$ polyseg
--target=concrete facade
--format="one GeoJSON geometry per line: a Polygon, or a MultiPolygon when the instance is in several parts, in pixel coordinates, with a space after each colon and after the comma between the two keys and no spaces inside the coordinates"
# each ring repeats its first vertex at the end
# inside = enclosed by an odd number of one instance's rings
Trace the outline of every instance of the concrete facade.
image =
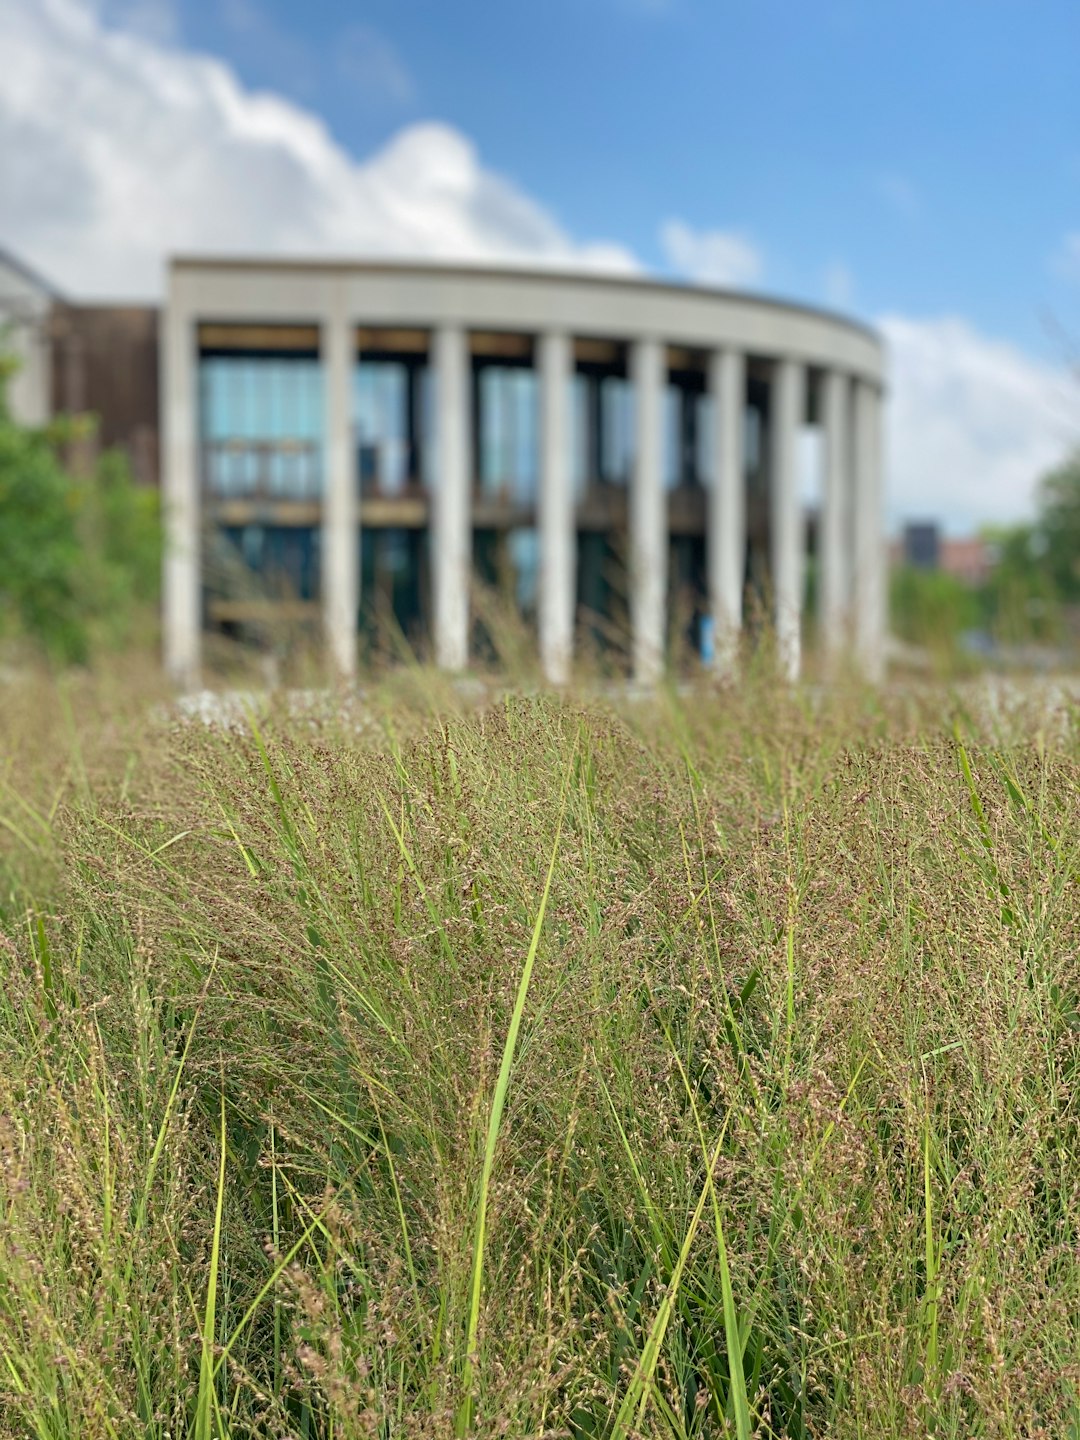
{"type": "Polygon", "coordinates": [[[6,392],[13,419],[21,424],[37,428],[60,415],[94,415],[97,424],[92,441],[81,443],[84,459],[103,449],[117,447],[126,453],[136,481],[154,487],[159,479],[158,428],[161,403],[158,391],[158,312],[155,306],[78,304],[60,296],[53,286],[16,258],[0,250],[0,350],[11,353],[17,365],[6,392]]]}
{"type": "MultiPolygon", "coordinates": [[[[715,642],[700,653],[721,668],[735,664],[750,579],[771,607],[783,674],[794,679],[801,664],[806,529],[799,489],[803,433],[812,424],[822,431],[819,617],[823,648],[836,658],[851,644],[869,673],[881,672],[885,599],[880,409],[884,353],[875,333],[837,315],[748,296],[631,279],[423,265],[174,259],[161,325],[164,486],[169,537],[164,625],[166,664],[179,683],[197,678],[205,616],[201,562],[209,520],[234,530],[269,514],[267,500],[208,494],[199,403],[202,356],[247,344],[252,354],[302,346],[319,360],[324,395],[321,493],[273,500],[273,525],[317,525],[321,541],[321,608],[329,655],[345,677],[356,668],[361,543],[400,547],[404,536],[422,536],[429,550],[432,652],[438,664],[454,671],[467,667],[473,642],[470,596],[480,547],[536,558],[535,621],[543,667],[552,682],[566,681],[580,621],[587,542],[625,548],[629,664],[640,683],[655,683],[670,651],[675,560],[696,584],[692,634],[707,620],[715,642]],[[430,389],[430,454],[423,468],[410,461],[393,482],[365,484],[349,368],[398,356],[423,367],[430,389]],[[522,451],[515,399],[535,385],[535,496],[485,476],[482,446],[522,451]],[[493,365],[509,399],[505,416],[486,413],[479,375],[493,365]],[[609,453],[623,393],[628,395],[626,479],[609,453]],[[569,388],[580,381],[591,428],[584,444],[569,388]]],[[[522,559],[520,604],[534,605],[522,559]]],[[[421,407],[409,379],[409,426],[421,407]]],[[[418,450],[412,428],[401,453],[418,450]]]]}
{"type": "Polygon", "coordinates": [[[569,678],[573,647],[575,616],[576,529],[571,481],[571,451],[569,396],[572,355],[570,337],[562,331],[547,331],[540,341],[540,456],[539,518],[540,544],[539,589],[539,649],[545,673],[553,683],[564,684],[569,678]]]}
{"type": "Polygon", "coordinates": [[[7,400],[13,418],[22,425],[35,426],[43,425],[52,415],[51,392],[52,352],[51,314],[57,297],[48,284],[12,256],[0,251],[0,345],[11,352],[18,367],[8,386],[7,400]]]}

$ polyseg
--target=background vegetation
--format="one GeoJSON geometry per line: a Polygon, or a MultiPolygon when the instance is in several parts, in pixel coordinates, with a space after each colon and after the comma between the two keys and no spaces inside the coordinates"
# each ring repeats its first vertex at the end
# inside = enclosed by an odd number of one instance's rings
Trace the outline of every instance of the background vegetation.
{"type": "MultiPolygon", "coordinates": [[[[876,695],[840,681],[823,693],[778,688],[767,642],[739,685],[629,702],[536,694],[530,637],[492,603],[480,617],[517,694],[461,693],[408,662],[357,696],[269,694],[256,711],[226,699],[197,712],[158,692],[136,642],[156,592],[161,547],[156,509],[115,456],[80,462],[81,427],[20,430],[0,407],[0,623],[17,660],[0,695],[0,1438],[44,1440],[524,1436],[906,1440],[1080,1439],[1080,1091],[1080,711],[1064,690],[924,687],[876,695]],[[39,671],[31,656],[82,662],[126,641],[131,653],[95,669],[39,671]]],[[[1003,536],[994,582],[976,595],[941,576],[897,575],[895,621],[905,637],[948,654],[965,627],[1049,638],[1079,595],[1080,466],[1049,477],[1036,523],[1003,536]]]]}
{"type": "MultiPolygon", "coordinates": [[[[1080,453],[1074,454],[1043,478],[1038,486],[1035,518],[1030,522],[991,529],[985,533],[994,564],[983,584],[972,586],[947,573],[900,565],[891,575],[891,623],[895,634],[903,641],[925,648],[937,661],[953,666],[961,656],[966,637],[981,633],[984,652],[992,647],[1052,646],[1074,655],[1080,631],[1080,453]]],[[[969,640],[968,665],[975,659],[969,640]]]]}
{"type": "Polygon", "coordinates": [[[16,424],[7,407],[5,392],[13,363],[0,352],[0,637],[20,649],[43,652],[58,663],[86,662],[94,651],[144,641],[153,627],[162,566],[158,495],[134,484],[124,455],[114,450],[90,456],[94,422],[88,417],[59,421],[37,430],[16,424]]]}
{"type": "Polygon", "coordinates": [[[0,1434],[23,1437],[398,1436],[1075,1437],[1080,1433],[1078,1075],[1080,1062],[1079,711],[1055,694],[909,692],[886,700],[840,686],[816,702],[751,674],[744,687],[617,710],[597,702],[489,695],[468,707],[435,679],[405,670],[361,706],[336,697],[188,720],[87,680],[24,683],[0,694],[0,727],[10,743],[0,801],[0,1434]]]}

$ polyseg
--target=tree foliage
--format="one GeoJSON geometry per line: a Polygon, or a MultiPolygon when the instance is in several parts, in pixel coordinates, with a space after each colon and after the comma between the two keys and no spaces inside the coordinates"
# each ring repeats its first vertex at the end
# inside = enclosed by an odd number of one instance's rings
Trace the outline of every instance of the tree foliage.
{"type": "Polygon", "coordinates": [[[909,565],[896,567],[891,577],[890,598],[894,629],[901,640],[933,650],[950,649],[961,632],[974,626],[978,619],[978,600],[971,588],[955,576],[939,570],[928,570],[909,565]]]}
{"type": "Polygon", "coordinates": [[[1039,488],[1039,509],[1036,530],[1042,568],[1060,599],[1066,603],[1080,602],[1080,451],[1076,451],[1062,464],[1044,477],[1039,488]]]}
{"type": "Polygon", "coordinates": [[[1013,642],[1030,640],[1051,641],[1060,638],[1067,613],[1080,603],[1080,450],[1042,478],[1038,488],[1035,520],[986,532],[995,552],[995,564],[981,595],[986,625],[1002,640],[1013,642]]]}
{"type": "Polygon", "coordinates": [[[1043,477],[1038,487],[1035,517],[1033,521],[985,530],[982,537],[990,546],[994,561],[986,581],[974,588],[945,573],[901,566],[891,576],[891,613],[894,632],[903,640],[938,651],[954,648],[964,629],[979,629],[1004,645],[1058,643],[1068,631],[1069,616],[1080,607],[1080,449],[1043,477]]]}
{"type": "Polygon", "coordinates": [[[140,618],[149,612],[158,594],[161,547],[158,495],[135,486],[125,457],[118,451],[105,451],[76,474],[63,457],[92,436],[92,422],[86,417],[64,420],[37,429],[17,424],[6,403],[6,385],[14,364],[0,356],[0,636],[26,641],[60,663],[86,662],[98,646],[116,646],[130,639],[140,618]]]}

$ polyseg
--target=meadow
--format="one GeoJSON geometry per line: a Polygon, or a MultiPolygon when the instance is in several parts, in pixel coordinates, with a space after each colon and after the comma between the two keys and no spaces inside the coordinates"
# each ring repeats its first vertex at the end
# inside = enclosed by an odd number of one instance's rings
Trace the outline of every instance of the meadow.
{"type": "Polygon", "coordinates": [[[357,696],[262,697],[212,723],[179,712],[141,678],[19,677],[0,694],[0,1436],[39,1440],[528,1436],[892,1440],[920,1437],[1080,1440],[1080,708],[1055,690],[966,684],[783,690],[764,668],[738,688],[707,686],[630,701],[611,692],[461,691],[407,666],[357,696]]]}

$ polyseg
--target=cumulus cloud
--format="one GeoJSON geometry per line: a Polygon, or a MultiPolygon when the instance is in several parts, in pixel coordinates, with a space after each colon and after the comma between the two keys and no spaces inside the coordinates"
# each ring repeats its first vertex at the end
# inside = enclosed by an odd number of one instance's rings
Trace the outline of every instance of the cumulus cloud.
{"type": "MultiPolygon", "coordinates": [[[[391,255],[619,269],[635,269],[634,256],[619,244],[577,243],[542,205],[483,163],[470,139],[449,126],[429,123],[407,127],[375,154],[360,161],[339,146],[317,115],[274,94],[252,92],[220,61],[182,49],[171,26],[169,0],[3,0],[4,82],[0,89],[0,241],[75,297],[149,298],[161,292],[163,256],[175,251],[352,256],[391,255]]],[[[891,355],[889,495],[893,516],[938,515],[954,530],[1026,513],[1037,476],[1076,441],[1080,400],[1060,371],[980,334],[964,321],[887,315],[881,321],[891,355]]],[[[726,231],[698,231],[674,218],[660,232],[671,268],[701,282],[739,287],[760,281],[764,265],[759,251],[746,236],[726,231]]],[[[841,304],[849,280],[837,266],[828,283],[841,304]]],[[[359,34],[360,50],[372,61],[371,35],[359,34]]],[[[885,186],[900,209],[912,197],[885,186]]],[[[248,13],[246,0],[235,0],[234,18],[248,13]]],[[[396,83],[403,96],[409,75],[404,68],[396,83]]]]}
{"type": "Polygon", "coordinates": [[[890,511],[896,520],[920,517],[940,518],[953,532],[962,533],[988,521],[1007,522],[1030,515],[1036,479],[1071,447],[1080,444],[1080,390],[1064,370],[1036,360],[1010,345],[985,337],[962,319],[951,317],[921,320],[892,314],[878,319],[889,349],[890,393],[886,422],[890,511]]]}
{"type": "Polygon", "coordinates": [[[5,0],[4,86],[0,87],[0,240],[76,295],[138,297],[161,292],[163,256],[176,251],[287,253],[314,255],[402,255],[628,269],[636,262],[617,244],[576,244],[550,213],[506,178],[485,167],[469,139],[448,125],[411,125],[371,158],[359,162],[338,144],[318,116],[274,94],[251,92],[220,60],[181,49],[139,30],[111,28],[88,0],[5,0]]]}
{"type": "Polygon", "coordinates": [[[838,309],[849,309],[854,305],[855,287],[854,276],[849,266],[841,261],[835,261],[827,267],[824,278],[824,291],[827,304],[838,309]]]}
{"type": "Polygon", "coordinates": [[[99,11],[108,23],[161,43],[171,43],[178,39],[180,31],[179,21],[172,0],[99,0],[99,11]]]}
{"type": "Polygon", "coordinates": [[[411,74],[393,45],[372,26],[355,22],[346,27],[337,44],[337,64],[340,74],[362,95],[370,98],[387,100],[399,105],[408,104],[416,98],[416,86],[411,74]]]}
{"type": "Polygon", "coordinates": [[[1071,281],[1080,281],[1080,231],[1075,231],[1065,235],[1052,260],[1052,269],[1061,277],[1071,281]]]}
{"type": "Polygon", "coordinates": [[[670,219],[661,226],[660,241],[667,261],[676,272],[696,282],[721,287],[741,288],[759,281],[763,268],[762,256],[751,241],[739,233],[717,230],[696,230],[679,219],[670,219]]]}

